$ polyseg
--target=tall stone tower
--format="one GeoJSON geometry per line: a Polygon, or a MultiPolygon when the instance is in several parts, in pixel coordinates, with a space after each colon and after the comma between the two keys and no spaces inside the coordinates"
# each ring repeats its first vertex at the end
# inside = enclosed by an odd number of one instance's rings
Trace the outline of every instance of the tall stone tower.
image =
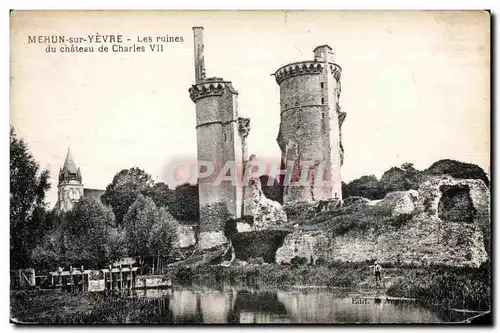
{"type": "Polygon", "coordinates": [[[194,41],[195,84],[189,89],[190,96],[196,107],[196,122],[198,161],[205,161],[213,163],[214,169],[212,176],[198,179],[200,215],[200,230],[198,240],[198,248],[202,250],[229,242],[224,235],[224,225],[228,219],[241,217],[243,208],[243,188],[229,182],[223,182],[217,185],[213,183],[227,162],[234,163],[235,168],[240,172],[247,157],[246,138],[249,132],[249,118],[239,118],[237,99],[238,93],[233,87],[231,82],[215,77],[206,78],[206,74],[204,58],[203,27],[193,27],[194,41]]]}
{"type": "Polygon", "coordinates": [[[58,201],[56,205],[56,209],[61,212],[65,212],[71,210],[74,204],[79,201],[84,194],[84,190],[80,168],[77,168],[74,161],[69,148],[67,154],[64,164],[59,173],[58,196],[58,201]]]}
{"type": "Polygon", "coordinates": [[[314,60],[304,61],[288,64],[278,69],[274,74],[276,81],[280,88],[280,111],[281,119],[279,132],[277,140],[282,153],[282,160],[287,166],[289,162],[295,165],[290,186],[284,186],[284,203],[303,201],[310,202],[334,199],[342,200],[340,167],[343,163],[343,149],[341,141],[341,128],[347,113],[341,112],[339,104],[339,98],[341,90],[341,67],[335,63],[334,54],[328,44],[314,48],[314,60]],[[304,173],[308,173],[308,182],[303,185],[299,185],[300,176],[304,173]]]}

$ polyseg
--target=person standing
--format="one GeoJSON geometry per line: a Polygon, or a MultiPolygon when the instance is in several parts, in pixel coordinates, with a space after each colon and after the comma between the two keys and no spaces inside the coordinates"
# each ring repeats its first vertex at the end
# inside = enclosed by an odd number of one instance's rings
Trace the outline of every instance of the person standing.
{"type": "Polygon", "coordinates": [[[377,263],[379,262],[375,261],[373,266],[372,264],[370,267],[373,267],[373,271],[375,276],[376,283],[378,284],[381,279],[381,273],[382,267],[377,263]]]}

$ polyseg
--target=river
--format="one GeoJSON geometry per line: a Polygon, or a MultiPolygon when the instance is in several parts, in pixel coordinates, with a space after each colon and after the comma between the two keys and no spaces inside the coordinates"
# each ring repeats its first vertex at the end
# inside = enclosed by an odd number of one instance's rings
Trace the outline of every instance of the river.
{"type": "Polygon", "coordinates": [[[161,290],[136,290],[130,297],[153,299],[169,323],[205,323],[209,324],[220,323],[256,323],[260,324],[291,323],[441,323],[462,321],[471,315],[431,309],[411,301],[402,299],[387,299],[385,295],[374,295],[323,288],[292,288],[285,290],[259,290],[243,287],[234,287],[214,288],[190,286],[161,290]]]}

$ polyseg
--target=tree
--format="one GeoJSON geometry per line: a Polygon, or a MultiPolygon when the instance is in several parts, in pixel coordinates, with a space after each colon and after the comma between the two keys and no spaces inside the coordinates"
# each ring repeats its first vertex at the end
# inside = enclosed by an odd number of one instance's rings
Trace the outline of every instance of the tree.
{"type": "Polygon", "coordinates": [[[173,250],[178,237],[177,233],[178,223],[172,215],[162,206],[159,210],[158,219],[154,223],[149,235],[148,244],[149,254],[157,257],[157,262],[156,266],[159,272],[161,272],[161,258],[163,258],[172,255],[173,250]]]}
{"type": "Polygon", "coordinates": [[[157,207],[152,199],[141,194],[139,194],[137,198],[129,208],[123,219],[123,227],[125,231],[127,241],[130,250],[128,254],[145,257],[149,255],[148,246],[150,232],[154,224],[159,218],[159,213],[157,207]]]}
{"type": "Polygon", "coordinates": [[[150,197],[151,197],[157,206],[158,207],[170,207],[173,205],[174,197],[174,191],[169,188],[168,185],[162,182],[158,182],[145,194],[150,197]]]}
{"type": "Polygon", "coordinates": [[[17,138],[13,127],[10,128],[10,265],[11,269],[25,267],[30,264],[31,252],[35,246],[36,241],[42,237],[45,229],[45,212],[46,208],[45,199],[46,192],[50,189],[49,177],[50,175],[48,170],[40,170],[40,166],[28,149],[27,144],[21,139],[17,138]]]}
{"type": "Polygon", "coordinates": [[[60,224],[55,227],[33,251],[33,261],[43,267],[51,266],[84,265],[94,267],[101,267],[126,255],[127,250],[123,231],[118,230],[115,224],[115,218],[111,208],[105,205],[99,200],[83,197],[74,207],[71,211],[61,215],[60,224]]]}
{"type": "Polygon", "coordinates": [[[176,187],[173,193],[173,201],[169,206],[169,210],[176,219],[184,221],[199,221],[199,191],[198,184],[194,185],[186,183],[176,187]]]}
{"type": "Polygon", "coordinates": [[[65,228],[69,241],[67,256],[76,262],[102,266],[125,255],[126,251],[122,244],[116,241],[118,231],[116,227],[115,217],[111,207],[105,205],[99,200],[83,197],[69,214],[65,228]]]}
{"type": "Polygon", "coordinates": [[[115,215],[117,224],[120,225],[131,204],[136,200],[139,194],[146,194],[150,192],[154,182],[149,174],[142,170],[136,167],[128,169],[124,169],[115,175],[111,184],[108,185],[105,192],[101,198],[104,203],[111,206],[115,215]]]}
{"type": "Polygon", "coordinates": [[[373,174],[368,176],[363,176],[350,182],[347,184],[343,184],[343,194],[344,198],[354,196],[358,196],[374,200],[383,198],[385,194],[382,190],[378,180],[373,174]]]}
{"type": "Polygon", "coordinates": [[[67,261],[64,256],[65,248],[64,244],[65,240],[63,232],[64,228],[58,227],[46,233],[46,234],[40,243],[33,249],[31,257],[32,257],[32,261],[35,265],[35,267],[40,267],[44,268],[53,267],[56,265],[66,265],[67,261]]]}
{"type": "Polygon", "coordinates": [[[90,198],[83,197],[75,206],[73,210],[69,212],[68,224],[66,228],[71,241],[70,242],[71,246],[69,250],[68,257],[74,257],[74,261],[103,265],[112,260],[120,258],[116,254],[119,251],[123,256],[123,250],[120,251],[111,248],[114,244],[110,238],[116,231],[115,217],[111,208],[105,205],[100,201],[90,198]],[[114,259],[110,254],[116,253],[114,259]]]}
{"type": "Polygon", "coordinates": [[[122,258],[127,255],[129,251],[126,240],[126,234],[124,229],[120,227],[116,227],[109,230],[107,241],[107,251],[109,258],[116,259],[122,258]]]}
{"type": "Polygon", "coordinates": [[[482,168],[475,164],[471,164],[449,159],[444,159],[438,161],[434,163],[427,169],[423,173],[427,175],[438,175],[447,174],[455,178],[462,179],[481,179],[489,187],[489,180],[487,175],[482,168]]]}
{"type": "Polygon", "coordinates": [[[380,184],[383,190],[384,194],[391,192],[398,191],[406,191],[412,189],[418,189],[421,180],[420,173],[417,169],[414,168],[412,163],[403,163],[400,168],[396,167],[393,167],[385,172],[382,176],[380,180],[380,184]]]}

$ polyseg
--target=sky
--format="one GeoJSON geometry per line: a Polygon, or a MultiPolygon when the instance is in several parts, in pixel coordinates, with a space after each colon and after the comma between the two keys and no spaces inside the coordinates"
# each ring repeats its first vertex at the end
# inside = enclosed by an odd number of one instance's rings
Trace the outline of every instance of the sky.
{"type": "Polygon", "coordinates": [[[52,186],[47,198],[52,206],[56,202],[58,173],[70,146],[76,165],[80,167],[85,187],[104,189],[119,170],[136,166],[145,170],[157,181],[166,180],[165,169],[169,162],[184,157],[196,157],[195,107],[187,91],[194,82],[192,26],[204,26],[206,77],[215,76],[230,80],[239,92],[239,115],[251,118],[251,131],[248,139],[249,153],[261,158],[279,158],[280,152],[276,141],[279,125],[279,88],[271,74],[286,63],[313,59],[313,48],[328,43],[336,54],[336,61],[342,68],[342,89],[340,104],[347,117],[341,131],[345,151],[342,179],[347,182],[363,175],[373,174],[379,177],[386,169],[411,161],[420,170],[440,159],[449,158],[480,165],[488,173],[490,158],[490,22],[487,12],[308,11],[212,12],[108,12],[95,12],[14,12],[11,21],[11,98],[10,121],[42,167],[51,170],[52,186]],[[136,38],[164,36],[183,36],[184,43],[164,43],[164,52],[124,53],[99,53],[94,43],[95,53],[45,53],[45,44],[28,43],[28,36],[48,35],[82,37],[97,34],[121,34],[132,41],[124,44],[143,45],[136,38]]]}

